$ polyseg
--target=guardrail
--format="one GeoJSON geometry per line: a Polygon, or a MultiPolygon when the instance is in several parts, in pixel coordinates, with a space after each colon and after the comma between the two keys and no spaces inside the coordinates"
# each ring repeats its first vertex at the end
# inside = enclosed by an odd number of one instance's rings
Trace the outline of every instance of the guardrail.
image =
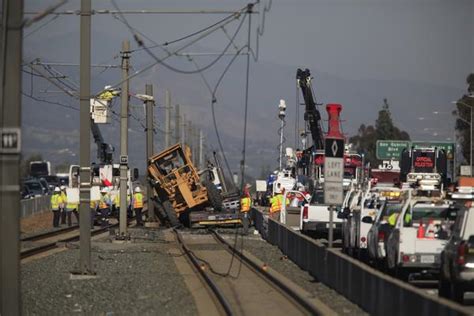
{"type": "Polygon", "coordinates": [[[271,244],[278,246],[283,253],[302,269],[306,271],[316,279],[332,288],[371,314],[382,315],[416,315],[420,316],[449,315],[470,315],[468,311],[460,305],[443,298],[430,295],[411,285],[384,274],[346,255],[335,249],[329,249],[319,242],[293,230],[289,227],[265,216],[260,210],[252,209],[252,217],[256,228],[264,239],[271,244]]]}
{"type": "Polygon", "coordinates": [[[51,196],[39,196],[41,197],[36,197],[29,199],[25,199],[20,201],[21,208],[20,212],[20,217],[25,217],[33,215],[33,214],[48,211],[50,210],[50,204],[51,196]]]}

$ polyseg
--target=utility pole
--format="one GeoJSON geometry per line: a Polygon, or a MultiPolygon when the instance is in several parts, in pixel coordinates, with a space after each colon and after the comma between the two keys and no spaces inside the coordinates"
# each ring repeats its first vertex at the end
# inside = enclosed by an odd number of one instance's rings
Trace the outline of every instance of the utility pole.
{"type": "Polygon", "coordinates": [[[183,147],[185,146],[187,142],[186,137],[187,130],[186,127],[187,127],[186,120],[186,114],[183,113],[182,124],[181,128],[182,128],[181,138],[181,142],[183,147]]]}
{"type": "Polygon", "coordinates": [[[192,161],[194,165],[195,163],[194,147],[193,140],[193,126],[191,121],[188,121],[187,126],[187,130],[188,130],[187,134],[187,138],[188,146],[190,147],[191,151],[192,161]]]}
{"type": "Polygon", "coordinates": [[[122,49],[121,53],[122,57],[122,79],[123,81],[121,91],[121,110],[120,119],[121,121],[120,136],[120,212],[119,216],[120,218],[119,234],[118,238],[127,238],[127,188],[128,179],[127,175],[128,171],[128,119],[129,97],[129,82],[128,78],[129,68],[130,44],[128,40],[122,41],[122,49]]]}
{"type": "Polygon", "coordinates": [[[165,148],[166,148],[170,147],[171,129],[170,122],[171,124],[171,98],[169,90],[167,89],[165,93],[165,143],[165,148]]]}
{"type": "Polygon", "coordinates": [[[175,109],[175,143],[180,143],[181,138],[180,135],[181,126],[180,115],[180,108],[179,104],[176,104],[175,109]]]}
{"type": "MultiPolygon", "coordinates": [[[[148,167],[148,160],[154,153],[153,139],[154,127],[153,123],[154,115],[154,106],[155,102],[151,99],[146,101],[146,141],[147,145],[146,146],[146,162],[145,166],[148,167]]],[[[148,181],[147,189],[148,209],[149,220],[156,221],[154,209],[154,205],[152,202],[151,198],[153,194],[153,189],[148,181]]],[[[153,85],[147,83],[145,93],[147,95],[153,97],[153,85]]],[[[146,173],[148,172],[146,169],[146,173]]]]}
{"type": "Polygon", "coordinates": [[[199,167],[202,169],[204,167],[203,146],[204,137],[203,134],[202,129],[199,129],[199,167]]]}
{"type": "Polygon", "coordinates": [[[80,190],[80,204],[79,208],[80,218],[80,273],[84,275],[93,274],[91,262],[91,229],[90,206],[91,175],[90,146],[91,123],[90,108],[90,92],[91,74],[90,70],[91,60],[91,0],[81,0],[80,35],[80,182],[79,186],[80,190]]]}
{"type": "Polygon", "coordinates": [[[21,67],[22,45],[23,1],[19,0],[3,0],[2,5],[2,32],[0,46],[0,141],[0,211],[0,267],[1,271],[0,278],[0,315],[21,315],[20,267],[20,248],[19,239],[20,229],[19,225],[20,191],[21,109],[21,67]]]}

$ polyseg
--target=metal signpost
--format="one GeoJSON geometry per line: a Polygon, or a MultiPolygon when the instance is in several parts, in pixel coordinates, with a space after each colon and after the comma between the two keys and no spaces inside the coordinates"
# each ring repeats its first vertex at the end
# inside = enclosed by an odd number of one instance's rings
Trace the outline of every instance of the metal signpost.
{"type": "Polygon", "coordinates": [[[343,187],[344,165],[344,139],[336,138],[326,138],[325,143],[324,181],[324,200],[325,204],[329,204],[329,210],[330,214],[329,219],[329,230],[328,245],[331,249],[333,245],[333,219],[334,211],[337,205],[341,205],[343,202],[343,187]]]}

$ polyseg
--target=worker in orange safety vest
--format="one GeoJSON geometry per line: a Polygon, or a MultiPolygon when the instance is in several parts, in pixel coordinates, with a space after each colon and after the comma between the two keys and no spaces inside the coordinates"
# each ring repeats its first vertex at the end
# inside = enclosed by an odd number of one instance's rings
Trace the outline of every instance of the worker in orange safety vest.
{"type": "Polygon", "coordinates": [[[142,212],[144,204],[143,201],[143,195],[141,192],[141,188],[137,186],[134,191],[135,192],[133,196],[133,208],[135,212],[136,218],[136,225],[139,226],[143,226],[142,212]]]}

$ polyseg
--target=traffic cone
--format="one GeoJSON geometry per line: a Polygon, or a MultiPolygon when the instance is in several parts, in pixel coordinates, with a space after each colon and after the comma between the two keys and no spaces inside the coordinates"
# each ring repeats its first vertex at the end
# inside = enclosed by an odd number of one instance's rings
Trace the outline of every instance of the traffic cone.
{"type": "Polygon", "coordinates": [[[423,222],[424,221],[420,220],[419,227],[417,233],[417,238],[424,238],[425,236],[425,231],[424,227],[423,222]]]}

